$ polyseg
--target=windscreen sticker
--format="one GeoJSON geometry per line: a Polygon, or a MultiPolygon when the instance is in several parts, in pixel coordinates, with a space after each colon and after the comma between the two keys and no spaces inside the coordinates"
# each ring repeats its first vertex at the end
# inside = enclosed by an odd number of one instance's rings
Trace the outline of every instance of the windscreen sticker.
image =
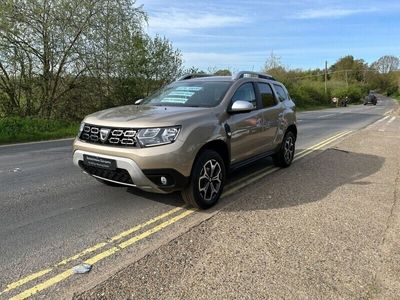
{"type": "Polygon", "coordinates": [[[174,91],[170,93],[169,92],[168,96],[181,96],[189,98],[189,97],[193,96],[193,95],[195,92],[178,91],[177,91],[174,91]]]}
{"type": "Polygon", "coordinates": [[[179,86],[181,87],[177,87],[176,90],[181,91],[192,91],[194,92],[199,91],[203,89],[203,87],[189,86],[179,86]]]}
{"type": "Polygon", "coordinates": [[[186,98],[169,97],[165,97],[167,98],[163,98],[160,102],[167,103],[182,103],[182,104],[186,103],[188,99],[186,98]]]}

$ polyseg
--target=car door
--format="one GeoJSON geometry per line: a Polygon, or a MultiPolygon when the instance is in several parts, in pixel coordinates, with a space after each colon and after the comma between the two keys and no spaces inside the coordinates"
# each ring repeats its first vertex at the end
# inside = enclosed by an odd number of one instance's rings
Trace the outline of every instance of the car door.
{"type": "Polygon", "coordinates": [[[231,163],[239,162],[258,154],[262,153],[264,145],[263,144],[263,129],[262,125],[263,119],[263,114],[260,109],[260,105],[257,100],[254,85],[252,82],[248,82],[238,87],[231,100],[231,104],[236,101],[247,101],[253,104],[254,110],[248,112],[231,114],[227,121],[231,132],[231,163]]]}
{"type": "Polygon", "coordinates": [[[261,110],[263,117],[263,124],[262,122],[263,131],[264,151],[270,151],[274,150],[278,146],[279,142],[278,136],[280,127],[282,127],[283,114],[284,110],[283,104],[278,100],[277,100],[270,84],[263,82],[257,82],[258,91],[260,95],[261,101],[261,110]]]}

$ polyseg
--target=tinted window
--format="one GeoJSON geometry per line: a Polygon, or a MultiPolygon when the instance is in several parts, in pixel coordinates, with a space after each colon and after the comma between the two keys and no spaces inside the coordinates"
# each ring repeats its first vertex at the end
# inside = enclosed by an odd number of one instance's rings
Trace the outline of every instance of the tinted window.
{"type": "Polygon", "coordinates": [[[276,104],[275,98],[271,87],[269,84],[263,83],[258,83],[258,86],[260,91],[262,102],[264,108],[275,106],[276,104]]]}
{"type": "Polygon", "coordinates": [[[252,103],[253,107],[256,108],[256,99],[254,89],[252,84],[250,83],[246,83],[241,86],[238,89],[235,93],[232,99],[232,103],[236,101],[247,101],[251,103],[252,103]]]}
{"type": "Polygon", "coordinates": [[[220,103],[231,83],[232,82],[198,82],[200,81],[192,82],[180,81],[167,86],[147,98],[143,102],[143,104],[158,106],[181,106],[204,107],[212,107],[217,105],[220,103]]]}
{"type": "Polygon", "coordinates": [[[286,92],[282,87],[282,86],[274,84],[275,91],[276,91],[280,101],[283,101],[288,99],[287,93],[286,92]]]}

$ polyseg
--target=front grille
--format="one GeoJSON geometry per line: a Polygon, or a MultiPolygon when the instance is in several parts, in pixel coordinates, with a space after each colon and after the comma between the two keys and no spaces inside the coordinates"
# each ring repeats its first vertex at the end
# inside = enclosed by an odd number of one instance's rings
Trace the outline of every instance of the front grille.
{"type": "Polygon", "coordinates": [[[118,168],[115,170],[109,170],[91,166],[84,165],[83,161],[79,162],[80,167],[88,173],[88,174],[97,176],[102,178],[111,180],[122,183],[129,184],[133,185],[134,184],[130,175],[127,170],[118,168]]]}
{"type": "Polygon", "coordinates": [[[97,126],[95,125],[85,124],[82,132],[80,136],[80,139],[90,143],[103,144],[114,146],[136,147],[137,143],[135,138],[137,133],[137,129],[129,128],[114,128],[97,126]]]}

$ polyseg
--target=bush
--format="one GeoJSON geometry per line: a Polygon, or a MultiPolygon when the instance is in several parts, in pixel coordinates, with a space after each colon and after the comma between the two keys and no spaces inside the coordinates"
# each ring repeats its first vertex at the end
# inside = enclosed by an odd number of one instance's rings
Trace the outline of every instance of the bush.
{"type": "Polygon", "coordinates": [[[68,137],[72,137],[76,135],[79,127],[79,123],[74,123],[61,120],[30,118],[12,117],[0,118],[0,143],[22,142],[44,140],[68,137]]]}
{"type": "Polygon", "coordinates": [[[389,86],[388,87],[386,92],[388,97],[389,96],[394,95],[399,93],[399,89],[396,83],[394,84],[392,84],[389,86]]]}
{"type": "Polygon", "coordinates": [[[325,106],[329,105],[330,93],[325,94],[324,83],[316,81],[300,81],[299,83],[293,84],[289,86],[289,92],[294,100],[295,98],[296,105],[301,108],[318,107],[325,106]]]}
{"type": "Polygon", "coordinates": [[[341,99],[343,99],[347,97],[349,98],[351,102],[356,103],[360,101],[363,97],[365,95],[365,91],[358,85],[351,85],[348,87],[341,87],[337,88],[332,91],[332,96],[341,99]]]}

